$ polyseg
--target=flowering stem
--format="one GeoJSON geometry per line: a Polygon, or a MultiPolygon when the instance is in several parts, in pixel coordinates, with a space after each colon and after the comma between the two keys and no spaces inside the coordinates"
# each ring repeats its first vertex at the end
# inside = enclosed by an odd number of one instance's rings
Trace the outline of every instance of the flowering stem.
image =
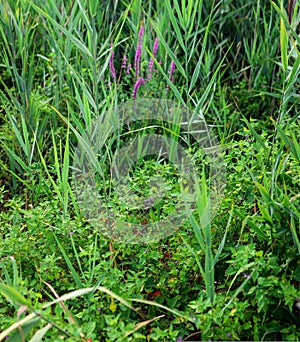
{"type": "MultiPolygon", "coordinates": [[[[174,81],[174,72],[176,68],[175,62],[172,60],[170,65],[169,72],[169,77],[171,82],[173,83],[174,81]]],[[[166,90],[169,90],[169,86],[167,84],[166,90]]]]}
{"type": "Polygon", "coordinates": [[[144,81],[142,77],[140,77],[135,84],[133,94],[133,99],[136,99],[138,90],[140,86],[144,83],[144,81]]]}
{"type": "Polygon", "coordinates": [[[142,50],[142,40],[144,31],[144,27],[142,25],[139,32],[139,40],[136,51],[134,64],[135,72],[135,76],[137,77],[139,76],[140,68],[140,62],[142,50]]]}
{"type": "Polygon", "coordinates": [[[156,58],[158,49],[159,40],[160,39],[156,38],[154,44],[153,49],[153,58],[152,58],[150,59],[148,69],[148,80],[149,82],[152,77],[152,74],[154,62],[154,58],[156,58]]]}
{"type": "Polygon", "coordinates": [[[114,66],[114,52],[112,48],[112,45],[110,45],[111,50],[111,54],[109,64],[110,72],[113,79],[116,79],[116,72],[114,66]]]}

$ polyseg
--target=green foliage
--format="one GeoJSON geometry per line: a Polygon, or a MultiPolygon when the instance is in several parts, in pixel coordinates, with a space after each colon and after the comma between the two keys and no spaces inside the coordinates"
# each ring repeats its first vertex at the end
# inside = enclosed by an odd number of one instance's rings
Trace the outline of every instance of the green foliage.
{"type": "MultiPolygon", "coordinates": [[[[299,0],[284,2],[226,0],[104,1],[3,0],[0,5],[0,166],[0,291],[1,341],[9,335],[8,341],[170,341],[193,340],[299,340],[300,286],[300,212],[299,199],[300,167],[299,74],[300,70],[299,35],[299,0]],[[202,175],[195,186],[198,195],[195,208],[186,209],[188,219],[170,236],[157,243],[132,245],[110,241],[96,225],[84,219],[76,199],[71,167],[77,143],[85,145],[88,135],[95,135],[94,120],[103,123],[118,104],[132,99],[137,80],[134,63],[141,25],[144,29],[141,51],[140,76],[147,80],[139,89],[137,96],[174,99],[206,118],[221,142],[227,174],[225,196],[213,221],[210,216],[209,172],[196,146],[187,144],[202,175]],[[148,78],[150,60],[154,62],[152,78],[148,78]],[[158,51],[154,57],[153,44],[159,37],[158,51]],[[116,75],[114,79],[111,70],[112,56],[116,75]],[[176,67],[170,76],[170,64],[173,60],[176,67]],[[123,65],[124,54],[127,59],[126,70],[123,65]]],[[[103,196],[109,195],[108,209],[117,217],[132,223],[155,222],[178,208],[183,190],[174,166],[166,160],[151,158],[139,160],[130,171],[126,180],[134,197],[120,198],[111,183],[110,164],[115,144],[126,144],[132,137],[124,131],[111,137],[117,141],[108,143],[97,163],[102,172],[97,181],[103,196]],[[153,179],[164,177],[163,198],[150,208],[135,204],[154,196],[153,179]]],[[[146,134],[139,125],[131,130],[138,135],[146,134]]]]}

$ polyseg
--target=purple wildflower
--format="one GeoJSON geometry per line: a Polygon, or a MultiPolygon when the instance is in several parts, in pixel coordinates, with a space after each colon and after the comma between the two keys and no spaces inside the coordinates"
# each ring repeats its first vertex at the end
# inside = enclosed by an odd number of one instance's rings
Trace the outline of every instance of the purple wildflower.
{"type": "Polygon", "coordinates": [[[251,275],[249,274],[243,273],[243,276],[248,279],[252,278],[251,277],[251,275]]]}
{"type": "Polygon", "coordinates": [[[127,65],[127,56],[124,54],[122,62],[122,69],[125,69],[127,65]]]}
{"type": "Polygon", "coordinates": [[[116,79],[116,72],[114,66],[114,51],[112,49],[112,45],[110,45],[111,50],[111,54],[109,64],[110,72],[113,79],[116,79]]]}
{"type": "Polygon", "coordinates": [[[153,48],[153,56],[156,57],[158,50],[159,44],[159,40],[158,36],[155,40],[153,48]]]}
{"type": "Polygon", "coordinates": [[[142,50],[142,40],[144,31],[144,27],[142,25],[139,32],[139,40],[136,51],[134,64],[135,72],[135,76],[137,77],[139,76],[140,66],[140,62],[142,50]]]}
{"type": "Polygon", "coordinates": [[[137,81],[134,86],[133,97],[135,99],[136,99],[138,90],[140,86],[144,83],[144,81],[142,77],[140,77],[137,81]]]}
{"type": "MultiPolygon", "coordinates": [[[[148,80],[149,82],[152,77],[152,74],[154,62],[154,59],[151,58],[149,62],[148,71],[148,80]]],[[[154,43],[153,50],[153,56],[155,59],[157,54],[158,48],[159,40],[160,39],[156,38],[154,43]]]]}
{"type": "Polygon", "coordinates": [[[145,200],[144,199],[144,204],[146,208],[150,208],[155,201],[154,198],[150,198],[145,200]]]}
{"type": "MultiPolygon", "coordinates": [[[[174,81],[174,72],[176,68],[175,62],[172,59],[170,66],[168,74],[169,74],[170,81],[173,83],[174,81]]],[[[168,84],[166,89],[169,90],[169,87],[168,84]]]]}
{"type": "Polygon", "coordinates": [[[130,69],[132,65],[130,64],[127,65],[126,73],[129,74],[130,74],[130,69]]]}
{"type": "Polygon", "coordinates": [[[182,337],[178,337],[176,341],[177,342],[183,342],[183,341],[182,337]]]}
{"type": "Polygon", "coordinates": [[[173,82],[174,82],[174,72],[176,68],[175,62],[172,60],[170,67],[169,72],[170,81],[173,82]]]}
{"type": "Polygon", "coordinates": [[[231,333],[228,332],[227,336],[230,337],[231,337],[231,333]]]}
{"type": "Polygon", "coordinates": [[[152,77],[152,73],[154,62],[155,61],[151,58],[149,62],[148,71],[148,81],[150,81],[152,77]]]}
{"type": "Polygon", "coordinates": [[[135,57],[135,61],[134,65],[135,71],[135,76],[138,77],[139,75],[140,65],[141,51],[138,47],[136,53],[135,57]]]}

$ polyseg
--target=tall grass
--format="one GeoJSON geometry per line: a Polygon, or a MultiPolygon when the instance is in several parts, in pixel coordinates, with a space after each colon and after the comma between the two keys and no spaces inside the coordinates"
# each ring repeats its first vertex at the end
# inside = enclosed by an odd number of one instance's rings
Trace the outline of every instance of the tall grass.
{"type": "MultiPolygon", "coordinates": [[[[285,212],[288,219],[288,227],[280,227],[279,231],[283,230],[291,233],[296,251],[299,253],[299,230],[297,233],[295,222],[299,222],[299,208],[293,203],[298,197],[297,189],[289,195],[286,190],[279,181],[283,173],[288,172],[294,173],[299,178],[299,155],[299,144],[296,137],[299,133],[299,128],[297,124],[299,121],[299,116],[297,112],[299,97],[297,93],[297,82],[299,81],[300,67],[300,52],[298,48],[299,38],[295,33],[299,4],[297,1],[292,18],[292,23],[288,22],[288,15],[281,0],[279,8],[273,1],[272,4],[280,16],[280,27],[281,69],[284,79],[283,87],[280,94],[280,105],[276,120],[271,118],[274,125],[273,141],[270,152],[270,159],[271,178],[267,174],[266,168],[262,183],[255,178],[254,181],[258,189],[261,196],[258,201],[261,216],[270,225],[271,238],[273,242],[274,238],[273,235],[277,228],[282,216],[282,210],[285,212]],[[289,152],[287,156],[283,153],[286,147],[289,152]],[[279,148],[275,147],[279,140],[279,148]],[[286,168],[290,168],[289,172],[286,168]]],[[[266,152],[269,150],[261,140],[260,142],[266,152]]],[[[253,128],[249,125],[250,129],[256,134],[256,139],[260,139],[253,128]]],[[[255,225],[257,232],[261,230],[255,225]]]]}
{"type": "Polygon", "coordinates": [[[28,187],[26,183],[26,179],[23,175],[29,174],[33,163],[38,161],[37,145],[44,149],[47,140],[49,129],[49,110],[45,107],[48,101],[43,97],[42,93],[36,86],[36,76],[40,71],[37,61],[37,51],[41,48],[39,40],[37,43],[35,38],[38,33],[38,25],[31,15],[30,5],[28,1],[20,2],[15,3],[15,8],[11,7],[9,2],[5,1],[0,4],[1,21],[0,32],[2,45],[1,54],[1,67],[6,69],[6,80],[1,79],[1,100],[6,116],[10,121],[13,134],[12,141],[5,140],[3,143],[4,147],[8,154],[10,162],[10,170],[13,175],[13,186],[16,191],[17,179],[21,180],[28,187]]]}

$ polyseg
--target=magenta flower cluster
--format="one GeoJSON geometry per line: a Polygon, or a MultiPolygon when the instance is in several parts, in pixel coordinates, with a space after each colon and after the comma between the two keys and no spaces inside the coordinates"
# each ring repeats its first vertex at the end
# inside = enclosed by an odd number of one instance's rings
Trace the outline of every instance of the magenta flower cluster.
{"type": "Polygon", "coordinates": [[[139,32],[139,39],[138,44],[136,49],[134,65],[135,72],[135,76],[137,77],[139,76],[140,68],[140,63],[142,51],[142,42],[143,38],[144,28],[142,25],[139,32]]]}
{"type": "MultiPolygon", "coordinates": [[[[145,80],[141,75],[141,69],[140,71],[142,53],[143,41],[144,30],[144,26],[141,26],[139,32],[139,37],[136,49],[134,61],[134,71],[135,81],[134,88],[132,93],[133,99],[136,99],[138,92],[139,88],[146,83],[150,81],[153,75],[154,65],[157,56],[159,45],[159,40],[160,39],[156,38],[153,46],[152,55],[154,57],[151,57],[148,66],[147,76],[145,80]]],[[[112,45],[110,47],[111,51],[109,63],[110,74],[112,79],[116,81],[116,71],[114,65],[114,53],[112,45]]],[[[128,61],[126,54],[124,54],[121,66],[121,70],[126,70],[126,74],[130,74],[131,69],[132,65],[128,61]]],[[[174,72],[176,68],[175,62],[173,60],[170,65],[169,71],[168,73],[170,81],[174,83],[174,72]]],[[[167,90],[169,89],[167,86],[167,90]]],[[[161,62],[158,63],[161,64],[161,62]]]]}
{"type": "Polygon", "coordinates": [[[136,99],[138,91],[138,90],[142,84],[144,84],[145,81],[144,80],[142,77],[139,77],[134,86],[133,94],[133,98],[136,99]]]}

